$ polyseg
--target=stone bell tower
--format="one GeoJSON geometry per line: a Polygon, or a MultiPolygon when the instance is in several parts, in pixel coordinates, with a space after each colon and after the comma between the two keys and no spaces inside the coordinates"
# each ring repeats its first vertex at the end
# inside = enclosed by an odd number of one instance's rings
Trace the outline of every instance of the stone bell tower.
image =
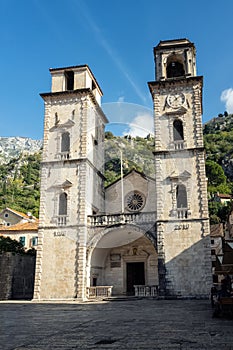
{"type": "Polygon", "coordinates": [[[149,82],[149,88],[152,96],[154,109],[155,143],[155,162],[157,213],[157,227],[159,267],[159,283],[160,293],[165,295],[205,297],[209,294],[212,281],[211,272],[211,265],[207,193],[202,128],[202,92],[203,76],[196,76],[196,54],[194,44],[186,39],[162,41],[154,48],[154,53],[156,73],[156,81],[149,82]]]}
{"type": "Polygon", "coordinates": [[[102,169],[104,162],[104,150],[103,145],[105,124],[107,120],[100,107],[102,92],[93,74],[87,65],[50,69],[52,80],[52,87],[51,92],[41,94],[45,104],[44,135],[43,154],[41,176],[41,193],[39,227],[39,234],[34,295],[34,299],[67,299],[76,297],[81,299],[85,297],[87,222],[87,215],[92,215],[104,211],[104,198],[102,169]]]}

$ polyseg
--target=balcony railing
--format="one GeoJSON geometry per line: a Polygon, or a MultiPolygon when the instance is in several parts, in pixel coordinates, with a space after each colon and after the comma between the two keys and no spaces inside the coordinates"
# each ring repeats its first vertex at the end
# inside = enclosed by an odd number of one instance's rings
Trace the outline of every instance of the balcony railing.
{"type": "Polygon", "coordinates": [[[70,152],[61,152],[59,155],[61,160],[66,160],[70,159],[70,152]]]}
{"type": "Polygon", "coordinates": [[[112,294],[112,286],[96,286],[94,287],[87,287],[87,298],[89,299],[93,299],[105,297],[110,297],[112,294]]]}
{"type": "Polygon", "coordinates": [[[154,212],[142,212],[138,213],[132,213],[116,214],[98,215],[88,216],[88,224],[91,226],[107,226],[119,224],[135,223],[152,222],[156,220],[156,213],[154,212]]]}
{"type": "Polygon", "coordinates": [[[184,219],[188,218],[188,209],[186,208],[177,208],[177,215],[178,219],[184,219]]]}
{"type": "Polygon", "coordinates": [[[182,140],[178,141],[174,141],[174,146],[175,150],[180,150],[184,149],[184,141],[182,140]]]}
{"type": "Polygon", "coordinates": [[[158,296],[158,286],[156,285],[134,285],[135,292],[135,296],[146,297],[154,297],[158,296]]]}
{"type": "Polygon", "coordinates": [[[60,226],[65,226],[67,222],[67,215],[59,215],[57,218],[57,225],[60,226]]]}

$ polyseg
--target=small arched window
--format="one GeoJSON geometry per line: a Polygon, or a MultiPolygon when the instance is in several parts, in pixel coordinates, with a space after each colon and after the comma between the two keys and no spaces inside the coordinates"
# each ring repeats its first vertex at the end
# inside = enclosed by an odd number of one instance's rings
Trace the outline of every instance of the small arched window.
{"type": "Polygon", "coordinates": [[[61,152],[69,152],[70,150],[70,134],[68,132],[64,132],[62,135],[61,142],[61,152]]]}
{"type": "Polygon", "coordinates": [[[180,77],[185,75],[185,72],[183,64],[177,61],[173,60],[169,62],[167,66],[167,78],[180,77]]]}
{"type": "Polygon", "coordinates": [[[173,133],[174,141],[180,141],[184,140],[183,129],[183,124],[181,120],[178,119],[174,121],[173,126],[173,133]]]}
{"type": "Polygon", "coordinates": [[[183,208],[187,208],[188,207],[187,198],[187,193],[185,185],[179,184],[176,189],[176,194],[177,208],[179,209],[183,208]]]}
{"type": "Polygon", "coordinates": [[[59,199],[59,213],[57,214],[62,215],[67,215],[67,194],[64,192],[60,194],[59,199]]]}

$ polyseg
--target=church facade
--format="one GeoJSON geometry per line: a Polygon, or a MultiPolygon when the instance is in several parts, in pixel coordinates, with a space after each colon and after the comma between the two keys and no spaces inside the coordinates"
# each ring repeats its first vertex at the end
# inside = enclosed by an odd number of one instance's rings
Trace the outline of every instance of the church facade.
{"type": "Polygon", "coordinates": [[[105,289],[112,290],[112,295],[138,295],[188,297],[208,297],[212,282],[207,193],[202,128],[202,77],[196,75],[196,57],[194,44],[186,39],[162,41],[154,48],[154,53],[156,73],[154,81],[148,83],[152,98],[154,111],[154,177],[149,177],[134,170],[104,189],[104,136],[105,126],[108,121],[101,108],[101,100],[102,92],[90,68],[86,65],[51,69],[52,83],[51,92],[41,94],[45,105],[43,154],[41,176],[41,193],[38,246],[34,295],[34,300],[72,299],[84,300],[90,297],[94,291],[105,289]]]}

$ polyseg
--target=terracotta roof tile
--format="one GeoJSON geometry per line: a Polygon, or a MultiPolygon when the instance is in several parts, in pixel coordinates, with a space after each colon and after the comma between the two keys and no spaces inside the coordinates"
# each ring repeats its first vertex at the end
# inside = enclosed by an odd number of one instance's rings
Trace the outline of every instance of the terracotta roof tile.
{"type": "Polygon", "coordinates": [[[229,194],[225,194],[219,193],[216,195],[220,198],[226,199],[230,199],[233,197],[229,194]]]}
{"type": "Polygon", "coordinates": [[[10,226],[1,226],[0,228],[0,232],[3,233],[6,231],[37,231],[38,229],[38,219],[37,219],[33,222],[20,223],[10,226]]]}

